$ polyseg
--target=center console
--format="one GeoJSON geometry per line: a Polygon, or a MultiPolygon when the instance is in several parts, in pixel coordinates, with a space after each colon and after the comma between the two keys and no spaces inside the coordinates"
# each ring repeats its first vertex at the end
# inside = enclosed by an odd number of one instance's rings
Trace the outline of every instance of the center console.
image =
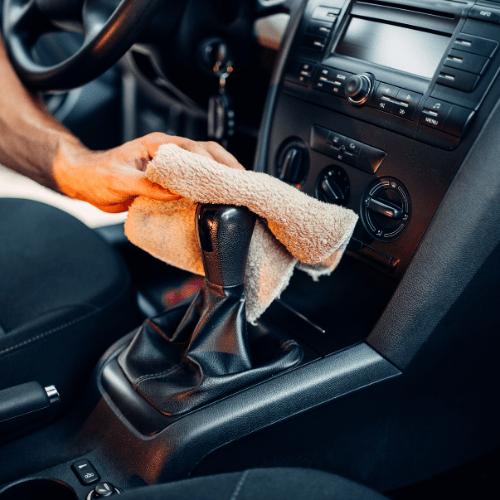
{"type": "Polygon", "coordinates": [[[283,68],[276,90],[268,141],[257,167],[326,202],[340,204],[357,212],[361,218],[349,247],[354,255],[385,273],[399,279],[405,271],[420,240],[452,181],[489,110],[484,100],[499,91],[489,91],[497,75],[500,61],[500,27],[496,22],[499,12],[490,6],[475,5],[471,2],[392,0],[374,1],[315,0],[307,3],[283,61],[283,68]]]}

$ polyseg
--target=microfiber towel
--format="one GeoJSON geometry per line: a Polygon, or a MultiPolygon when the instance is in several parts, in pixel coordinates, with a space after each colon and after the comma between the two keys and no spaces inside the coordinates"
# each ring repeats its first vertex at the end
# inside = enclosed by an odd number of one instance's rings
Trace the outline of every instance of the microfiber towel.
{"type": "Polygon", "coordinates": [[[250,246],[245,278],[246,312],[247,320],[253,323],[282,292],[287,286],[295,268],[305,271],[314,279],[331,273],[337,265],[353,232],[358,217],[352,210],[322,202],[267,174],[231,168],[204,156],[187,151],[173,144],[166,144],[161,146],[146,168],[146,175],[150,180],[181,196],[181,200],[161,202],[143,197],[136,198],[130,207],[125,226],[125,232],[130,241],[164,262],[199,275],[204,275],[202,260],[195,223],[196,203],[207,203],[246,206],[258,216],[250,246]]]}

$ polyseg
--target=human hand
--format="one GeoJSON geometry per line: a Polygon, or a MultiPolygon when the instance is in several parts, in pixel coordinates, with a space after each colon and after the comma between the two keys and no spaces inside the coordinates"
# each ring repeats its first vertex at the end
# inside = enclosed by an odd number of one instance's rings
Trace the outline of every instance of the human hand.
{"type": "Polygon", "coordinates": [[[144,196],[161,201],[179,200],[180,196],[147,179],[145,172],[147,164],[154,156],[160,145],[167,143],[173,143],[191,152],[206,156],[233,168],[243,168],[235,158],[217,143],[211,142],[198,142],[183,138],[159,133],[153,133],[141,138],[130,141],[116,148],[105,151],[92,151],[73,141],[62,143],[53,165],[53,175],[61,192],[71,197],[88,202],[100,209],[110,213],[127,211],[136,196],[144,196]]]}

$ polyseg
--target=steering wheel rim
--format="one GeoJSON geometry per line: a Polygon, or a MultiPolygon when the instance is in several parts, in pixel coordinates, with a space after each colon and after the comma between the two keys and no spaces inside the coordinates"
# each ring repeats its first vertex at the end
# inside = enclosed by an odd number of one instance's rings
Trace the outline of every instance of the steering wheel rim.
{"type": "Polygon", "coordinates": [[[103,73],[119,60],[132,45],[151,20],[164,0],[122,0],[114,2],[107,0],[73,0],[69,2],[62,0],[5,0],[3,12],[3,34],[6,47],[15,70],[24,84],[33,89],[44,91],[67,91],[86,84],[103,73]],[[85,37],[83,44],[76,53],[56,65],[45,66],[34,60],[32,47],[39,36],[61,26],[61,19],[73,21],[81,15],[85,37]]]}

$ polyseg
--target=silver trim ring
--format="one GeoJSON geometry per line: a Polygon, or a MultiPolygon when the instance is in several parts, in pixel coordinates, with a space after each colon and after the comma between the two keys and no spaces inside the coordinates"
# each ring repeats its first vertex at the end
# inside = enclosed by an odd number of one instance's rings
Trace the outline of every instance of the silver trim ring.
{"type": "Polygon", "coordinates": [[[368,82],[368,90],[365,96],[358,100],[357,101],[348,96],[347,97],[348,101],[352,103],[357,105],[364,104],[369,98],[370,97],[373,85],[371,80],[367,75],[361,74],[363,75],[356,75],[364,79],[368,82]]]}

